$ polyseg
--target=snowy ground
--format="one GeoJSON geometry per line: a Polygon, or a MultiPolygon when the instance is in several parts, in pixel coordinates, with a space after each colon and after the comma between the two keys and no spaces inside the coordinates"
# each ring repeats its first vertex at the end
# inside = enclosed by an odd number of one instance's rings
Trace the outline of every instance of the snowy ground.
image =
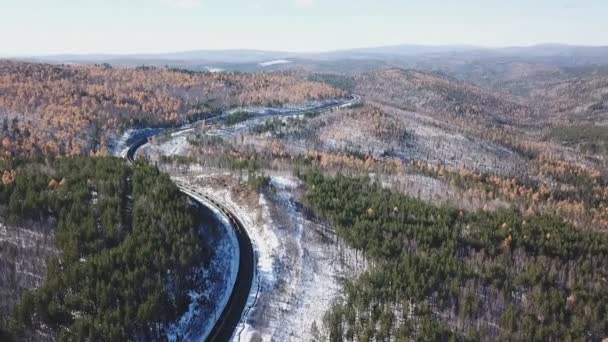
{"type": "Polygon", "coordinates": [[[310,341],[312,337],[312,328],[313,324],[320,330],[322,326],[323,316],[333,301],[338,299],[341,294],[340,280],[346,276],[350,278],[362,271],[366,265],[360,259],[357,266],[353,252],[335,243],[335,238],[331,229],[308,220],[299,209],[293,194],[299,184],[297,179],[279,176],[273,177],[271,183],[277,192],[260,195],[237,195],[225,184],[218,182],[215,176],[203,175],[182,178],[204,193],[219,199],[235,212],[242,220],[254,245],[257,262],[257,272],[250,296],[249,302],[242,321],[233,337],[233,341],[250,341],[259,338],[265,341],[310,341]]]}
{"type": "Polygon", "coordinates": [[[44,248],[56,254],[57,250],[51,246],[53,245],[46,246],[48,240],[52,240],[53,238],[52,231],[47,235],[32,230],[14,227],[10,227],[0,222],[0,242],[10,243],[16,247],[24,249],[40,248],[44,248]]]}
{"type": "MultiPolygon", "coordinates": [[[[502,146],[473,137],[467,136],[432,118],[423,114],[375,104],[386,113],[385,121],[394,123],[397,127],[405,129],[409,136],[405,139],[392,139],[375,137],[369,120],[364,117],[345,117],[342,112],[336,111],[312,120],[320,126],[317,150],[329,152],[348,150],[361,152],[377,156],[387,155],[405,161],[422,160],[435,165],[441,165],[459,168],[475,169],[480,171],[503,174],[508,173],[525,161],[520,155],[502,146]]],[[[296,142],[296,148],[302,144],[296,142]]]]}
{"type": "Polygon", "coordinates": [[[209,215],[205,215],[209,221],[205,222],[201,228],[202,232],[207,243],[215,249],[208,268],[201,268],[197,271],[201,279],[199,290],[194,289],[189,292],[191,300],[188,310],[182,317],[169,328],[168,337],[169,341],[202,341],[207,338],[229,298],[236,279],[239,262],[239,248],[237,238],[230,223],[223,213],[202,197],[186,189],[181,190],[203,204],[210,209],[209,215]]]}
{"type": "Polygon", "coordinates": [[[259,116],[281,116],[302,114],[309,111],[314,111],[326,109],[332,107],[336,107],[347,104],[357,102],[358,98],[351,100],[337,99],[319,100],[309,101],[299,104],[286,104],[279,107],[255,106],[235,108],[226,112],[227,114],[231,114],[239,112],[247,112],[259,116]]]}
{"type": "Polygon", "coordinates": [[[0,302],[0,317],[7,317],[14,307],[27,291],[37,288],[43,283],[47,269],[48,261],[60,253],[55,246],[53,229],[55,222],[34,223],[28,224],[27,228],[8,225],[0,222],[0,296],[4,300],[0,302]]]}
{"type": "MultiPolygon", "coordinates": [[[[256,116],[251,120],[229,127],[215,127],[207,133],[213,135],[228,136],[247,131],[252,127],[264,121],[266,117],[275,116],[295,116],[312,111],[318,111],[330,108],[349,106],[359,102],[360,97],[355,97],[351,100],[339,99],[316,100],[298,104],[285,104],[279,107],[251,106],[234,108],[205,121],[210,122],[216,122],[226,116],[239,112],[247,112],[256,116]]],[[[140,139],[159,135],[164,130],[159,128],[144,128],[142,129],[129,129],[119,136],[112,137],[108,145],[109,154],[113,156],[125,157],[130,145],[140,139]]],[[[180,131],[170,134],[170,137],[178,139],[164,139],[161,145],[155,144],[155,151],[147,151],[153,155],[155,152],[167,156],[184,153],[188,146],[187,137],[195,131],[194,127],[197,123],[180,126],[180,131]]],[[[144,146],[144,149],[150,149],[150,146],[144,146]]]]}
{"type": "Polygon", "coordinates": [[[143,129],[130,129],[126,131],[121,135],[112,139],[110,139],[110,143],[108,145],[109,154],[112,156],[121,157],[125,158],[128,150],[131,145],[136,141],[140,139],[148,137],[153,136],[161,132],[161,129],[155,128],[145,128],[143,129]]]}
{"type": "MultiPolygon", "coordinates": [[[[181,132],[177,135],[170,138],[172,139],[163,139],[159,142],[152,146],[156,147],[154,149],[158,155],[170,156],[175,155],[185,155],[190,145],[188,141],[188,132],[181,132]]],[[[143,149],[152,155],[153,157],[154,153],[151,148],[149,144],[142,147],[142,151],[143,149]]]]}

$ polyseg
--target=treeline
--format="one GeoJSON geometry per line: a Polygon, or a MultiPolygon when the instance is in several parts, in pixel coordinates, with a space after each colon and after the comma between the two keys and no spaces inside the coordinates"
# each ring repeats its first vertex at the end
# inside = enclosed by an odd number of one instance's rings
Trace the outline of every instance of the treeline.
{"type": "Polygon", "coordinates": [[[333,307],[326,316],[325,327],[330,341],[380,341],[416,339],[423,340],[523,340],[527,341],[600,340],[608,334],[608,292],[605,282],[608,271],[608,237],[603,234],[578,230],[560,220],[549,216],[523,217],[516,212],[508,210],[493,212],[464,212],[446,207],[439,207],[387,190],[366,178],[326,177],[316,171],[308,171],[301,174],[307,185],[304,201],[307,208],[337,227],[338,238],[360,251],[370,260],[371,268],[356,280],[347,281],[344,299],[333,307]]]}
{"type": "Polygon", "coordinates": [[[286,103],[297,103],[315,99],[340,97],[346,95],[343,91],[322,83],[306,81],[282,74],[258,73],[253,74],[231,73],[194,73],[151,67],[128,69],[103,66],[70,66],[4,61],[0,61],[0,152],[0,158],[21,155],[81,155],[103,149],[111,134],[128,127],[149,126],[164,126],[194,120],[223,109],[248,105],[274,105],[286,103]]]}
{"type": "Polygon", "coordinates": [[[195,209],[168,178],[154,167],[139,162],[131,169],[124,160],[112,158],[62,158],[48,163],[21,162],[11,165],[16,171],[16,182],[0,186],[0,200],[3,217],[11,221],[39,220],[49,215],[57,220],[56,241],[61,255],[49,261],[48,272],[41,287],[25,295],[8,318],[4,318],[3,326],[20,338],[32,337],[39,331],[64,340],[120,341],[132,339],[152,340],[162,338],[168,323],[172,322],[184,312],[189,302],[188,292],[197,280],[192,268],[204,265],[210,253],[199,235],[195,209]]]}

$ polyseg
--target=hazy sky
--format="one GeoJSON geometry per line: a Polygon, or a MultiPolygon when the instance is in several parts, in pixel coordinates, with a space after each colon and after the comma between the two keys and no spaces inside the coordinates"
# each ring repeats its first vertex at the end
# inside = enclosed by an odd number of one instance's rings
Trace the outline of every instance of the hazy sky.
{"type": "Polygon", "coordinates": [[[544,42],[592,45],[608,45],[608,0],[0,0],[0,55],[32,55],[62,53],[131,53],[181,51],[185,50],[247,48],[298,51],[318,51],[405,43],[420,44],[463,44],[489,46],[529,45],[544,42]]]}

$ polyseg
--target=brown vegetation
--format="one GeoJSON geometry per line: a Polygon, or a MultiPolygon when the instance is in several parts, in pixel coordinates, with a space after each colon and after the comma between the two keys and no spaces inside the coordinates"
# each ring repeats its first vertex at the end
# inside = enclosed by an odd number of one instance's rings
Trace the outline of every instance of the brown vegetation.
{"type": "Polygon", "coordinates": [[[357,77],[357,84],[356,91],[373,100],[407,110],[416,111],[435,115],[443,118],[473,120],[492,124],[506,122],[525,123],[536,115],[535,111],[530,107],[520,103],[514,98],[485,89],[454,79],[425,72],[395,68],[383,71],[366,73],[357,77]]]}
{"type": "Polygon", "coordinates": [[[0,113],[2,118],[0,154],[5,156],[18,154],[35,155],[45,154],[62,155],[81,155],[90,151],[96,151],[106,144],[110,133],[133,126],[144,125],[162,125],[182,123],[190,119],[199,118],[225,108],[246,105],[274,105],[290,102],[301,102],[314,99],[344,96],[343,92],[325,84],[303,81],[281,74],[194,73],[183,71],[154,68],[120,69],[92,66],[61,66],[4,61],[0,61],[0,113]]]}

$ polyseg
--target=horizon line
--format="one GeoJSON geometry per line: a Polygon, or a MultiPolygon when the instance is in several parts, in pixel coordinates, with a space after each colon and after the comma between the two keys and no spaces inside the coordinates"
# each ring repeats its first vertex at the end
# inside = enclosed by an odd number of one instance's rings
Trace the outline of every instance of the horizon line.
{"type": "Polygon", "coordinates": [[[0,54],[0,58],[46,58],[75,56],[82,57],[90,56],[111,57],[152,56],[158,56],[176,54],[200,52],[249,52],[304,55],[326,54],[362,50],[403,47],[448,48],[475,50],[494,50],[524,48],[544,47],[596,48],[608,48],[608,44],[578,44],[554,42],[540,42],[540,43],[513,45],[479,45],[462,43],[452,44],[439,44],[431,43],[427,44],[419,43],[408,43],[366,46],[355,47],[339,49],[297,51],[256,48],[209,48],[211,49],[199,48],[149,52],[53,52],[45,54],[30,54],[26,53],[8,54],[0,54]]]}

